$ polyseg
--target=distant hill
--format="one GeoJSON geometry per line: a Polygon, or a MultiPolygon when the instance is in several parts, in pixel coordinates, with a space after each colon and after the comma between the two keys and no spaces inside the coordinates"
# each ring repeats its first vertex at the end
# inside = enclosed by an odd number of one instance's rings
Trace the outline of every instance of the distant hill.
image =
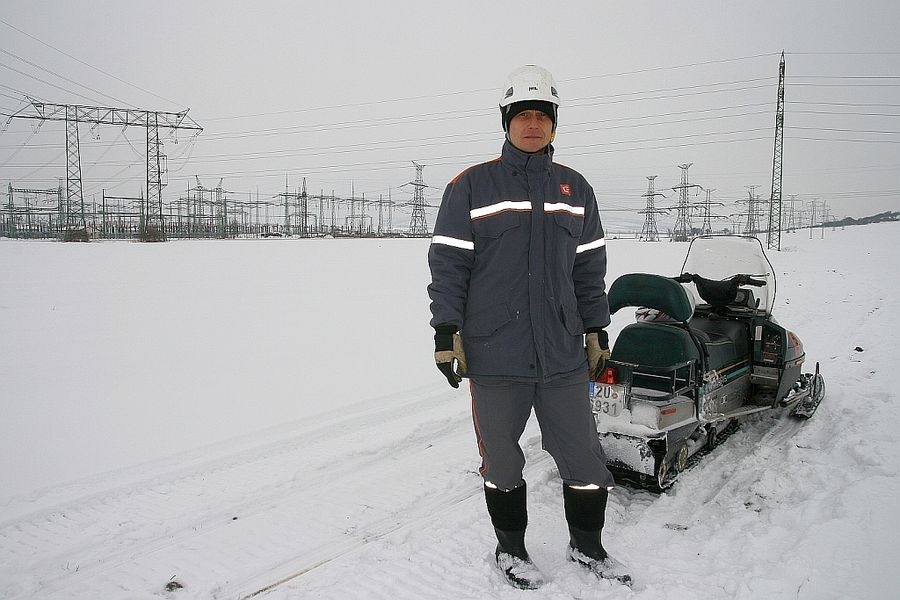
{"type": "Polygon", "coordinates": [[[892,221],[900,221],[900,212],[893,211],[889,211],[866,217],[858,218],[848,217],[835,221],[829,221],[822,224],[826,227],[831,227],[859,225],[892,221]]]}

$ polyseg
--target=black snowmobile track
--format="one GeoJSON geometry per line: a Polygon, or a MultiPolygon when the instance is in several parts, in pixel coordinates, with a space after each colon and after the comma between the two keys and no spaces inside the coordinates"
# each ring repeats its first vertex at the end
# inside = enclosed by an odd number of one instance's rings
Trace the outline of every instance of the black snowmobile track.
{"type": "Polygon", "coordinates": [[[736,418],[720,431],[718,431],[713,444],[706,444],[689,458],[685,467],[682,472],[671,471],[664,484],[660,486],[655,478],[626,469],[610,465],[609,468],[617,482],[625,482],[633,487],[659,494],[672,486],[677,480],[681,473],[689,470],[701,462],[704,457],[725,441],[739,429],[740,423],[736,418]]]}

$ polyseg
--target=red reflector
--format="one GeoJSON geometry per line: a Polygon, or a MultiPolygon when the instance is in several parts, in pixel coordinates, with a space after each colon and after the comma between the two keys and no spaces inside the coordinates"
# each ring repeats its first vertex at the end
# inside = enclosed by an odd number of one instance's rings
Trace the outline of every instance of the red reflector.
{"type": "Polygon", "coordinates": [[[612,367],[606,367],[597,380],[599,383],[608,384],[617,384],[617,375],[615,369],[612,367]]]}
{"type": "Polygon", "coordinates": [[[676,413],[677,409],[678,408],[672,407],[670,408],[662,409],[660,412],[661,415],[668,415],[676,413]]]}

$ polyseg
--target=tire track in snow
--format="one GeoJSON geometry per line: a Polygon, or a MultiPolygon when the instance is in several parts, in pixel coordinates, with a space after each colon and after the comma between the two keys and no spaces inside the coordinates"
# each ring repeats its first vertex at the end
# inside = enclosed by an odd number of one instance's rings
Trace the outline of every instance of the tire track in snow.
{"type": "Polygon", "coordinates": [[[450,495],[444,494],[434,497],[434,501],[405,506],[403,511],[391,514],[356,531],[352,538],[341,539],[337,542],[319,546],[287,562],[235,584],[217,590],[216,597],[227,598],[236,597],[242,600],[247,600],[267,594],[276,588],[305,575],[313,570],[359,549],[390,534],[411,528],[419,523],[455,509],[461,504],[476,497],[472,490],[472,486],[467,483],[450,495]]]}
{"type": "Polygon", "coordinates": [[[680,475],[676,483],[664,493],[659,495],[627,487],[618,487],[611,493],[609,509],[626,523],[640,523],[644,518],[644,513],[653,509],[662,497],[667,513],[667,525],[676,528],[684,527],[696,520],[699,507],[742,494],[747,495],[759,472],[769,457],[786,451],[786,443],[804,426],[805,421],[790,417],[787,412],[778,410],[773,413],[752,416],[744,420],[737,431],[703,458],[698,464],[680,475]]]}
{"type": "Polygon", "coordinates": [[[29,573],[32,580],[30,587],[49,593],[70,589],[74,579],[84,579],[134,564],[136,560],[216,532],[234,523],[235,514],[247,520],[295,497],[303,498],[307,488],[320,486],[335,477],[352,477],[356,471],[384,460],[387,453],[420,448],[425,440],[437,439],[457,431],[468,416],[422,418],[417,415],[436,412],[434,395],[424,397],[414,391],[385,406],[357,405],[351,414],[321,418],[288,438],[237,454],[91,495],[1,524],[0,539],[5,569],[29,573]],[[394,423],[405,418],[417,424],[419,429],[401,440],[378,440],[379,424],[394,423]],[[307,464],[300,490],[294,480],[296,466],[317,452],[321,455],[314,464],[307,464]],[[349,449],[344,456],[335,456],[336,439],[347,438],[349,449]],[[355,440],[364,431],[368,440],[355,440]],[[244,482],[236,490],[233,482],[244,482]]]}
{"type": "MultiPolygon", "coordinates": [[[[384,519],[369,524],[355,533],[356,540],[344,540],[320,546],[281,565],[273,566],[249,579],[216,590],[215,598],[238,598],[242,600],[263,597],[281,587],[293,589],[292,585],[305,575],[332,562],[359,551],[367,546],[384,538],[409,531],[457,510],[462,505],[469,502],[482,501],[481,478],[473,473],[471,478],[460,477],[459,472],[447,472],[442,481],[438,481],[433,490],[428,490],[421,500],[401,507],[384,519]],[[450,489],[435,493],[442,485],[449,485],[450,489]]],[[[529,477],[548,470],[551,460],[550,456],[540,448],[540,436],[531,436],[522,444],[527,460],[525,475],[529,477]]],[[[387,597],[397,600],[397,590],[391,585],[379,585],[378,579],[358,588],[361,598],[376,598],[387,597]]],[[[380,583],[391,584],[397,582],[393,571],[389,579],[380,583]]],[[[423,572],[416,570],[414,581],[421,582],[423,572]]],[[[471,588],[465,593],[460,590],[459,598],[470,597],[471,588]]],[[[424,596],[413,594],[411,598],[428,597],[428,589],[423,589],[424,596]]],[[[447,550],[438,546],[438,552],[447,550]]],[[[347,597],[343,590],[340,597],[347,597]]],[[[414,565],[410,565],[410,573],[414,569],[414,565]]]]}
{"type": "Polygon", "coordinates": [[[757,480],[759,471],[769,459],[785,451],[787,443],[807,422],[791,417],[788,409],[777,409],[771,412],[750,417],[741,422],[739,430],[701,460],[697,467],[682,475],[676,485],[681,487],[674,490],[674,495],[686,492],[692,496],[691,503],[693,507],[719,501],[724,496],[749,492],[751,485],[757,480]],[[718,475],[717,480],[712,477],[718,475]]]}

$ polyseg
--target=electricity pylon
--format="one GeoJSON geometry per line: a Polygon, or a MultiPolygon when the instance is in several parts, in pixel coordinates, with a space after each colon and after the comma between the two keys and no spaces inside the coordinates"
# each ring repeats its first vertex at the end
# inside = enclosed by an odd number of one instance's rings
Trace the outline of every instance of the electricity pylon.
{"type": "Polygon", "coordinates": [[[748,208],[746,215],[747,217],[744,233],[745,235],[754,236],[760,231],[759,222],[759,211],[758,207],[759,199],[755,193],[756,185],[744,186],[750,189],[747,202],[748,208]]]}
{"type": "Polygon", "coordinates": [[[775,143],[774,147],[772,184],[770,200],[767,240],[767,248],[780,250],[781,240],[782,218],[782,155],[783,139],[784,105],[785,65],[784,51],[782,52],[779,69],[779,80],[777,96],[775,131],[775,143]]]}
{"type": "MultiPolygon", "coordinates": [[[[711,219],[714,217],[711,213],[711,206],[715,205],[718,206],[725,206],[720,202],[711,202],[711,196],[712,192],[717,191],[713,188],[705,189],[706,193],[706,199],[701,206],[703,217],[703,223],[701,227],[701,235],[712,235],[711,219]]],[[[718,216],[715,216],[715,218],[722,218],[718,216]]]]}
{"type": "Polygon", "coordinates": [[[427,187],[423,179],[424,166],[413,161],[416,171],[416,180],[408,184],[414,186],[414,194],[412,208],[412,212],[409,230],[410,235],[423,237],[427,235],[428,231],[425,212],[424,192],[424,188],[427,187]]]}
{"type": "Polygon", "coordinates": [[[802,201],[797,199],[797,194],[790,194],[787,201],[789,205],[788,218],[787,216],[785,228],[788,232],[793,232],[797,227],[797,222],[795,204],[802,201]]]}
{"type": "Polygon", "coordinates": [[[647,176],[648,182],[648,191],[641,196],[647,197],[647,204],[645,209],[637,211],[640,214],[645,214],[645,221],[639,238],[643,241],[659,241],[658,230],[656,220],[656,215],[669,212],[665,209],[659,209],[655,207],[655,196],[665,196],[660,192],[656,192],[654,188],[656,175],[651,176],[647,176]]]}
{"type": "Polygon", "coordinates": [[[682,170],[681,183],[677,186],[675,186],[671,189],[679,191],[679,201],[677,207],[677,212],[675,228],[673,234],[674,241],[687,241],[690,237],[692,233],[692,227],[690,219],[690,213],[691,207],[689,201],[689,194],[688,190],[693,187],[701,188],[698,184],[690,184],[688,181],[688,170],[692,165],[692,163],[687,163],[678,166],[682,170]]]}

